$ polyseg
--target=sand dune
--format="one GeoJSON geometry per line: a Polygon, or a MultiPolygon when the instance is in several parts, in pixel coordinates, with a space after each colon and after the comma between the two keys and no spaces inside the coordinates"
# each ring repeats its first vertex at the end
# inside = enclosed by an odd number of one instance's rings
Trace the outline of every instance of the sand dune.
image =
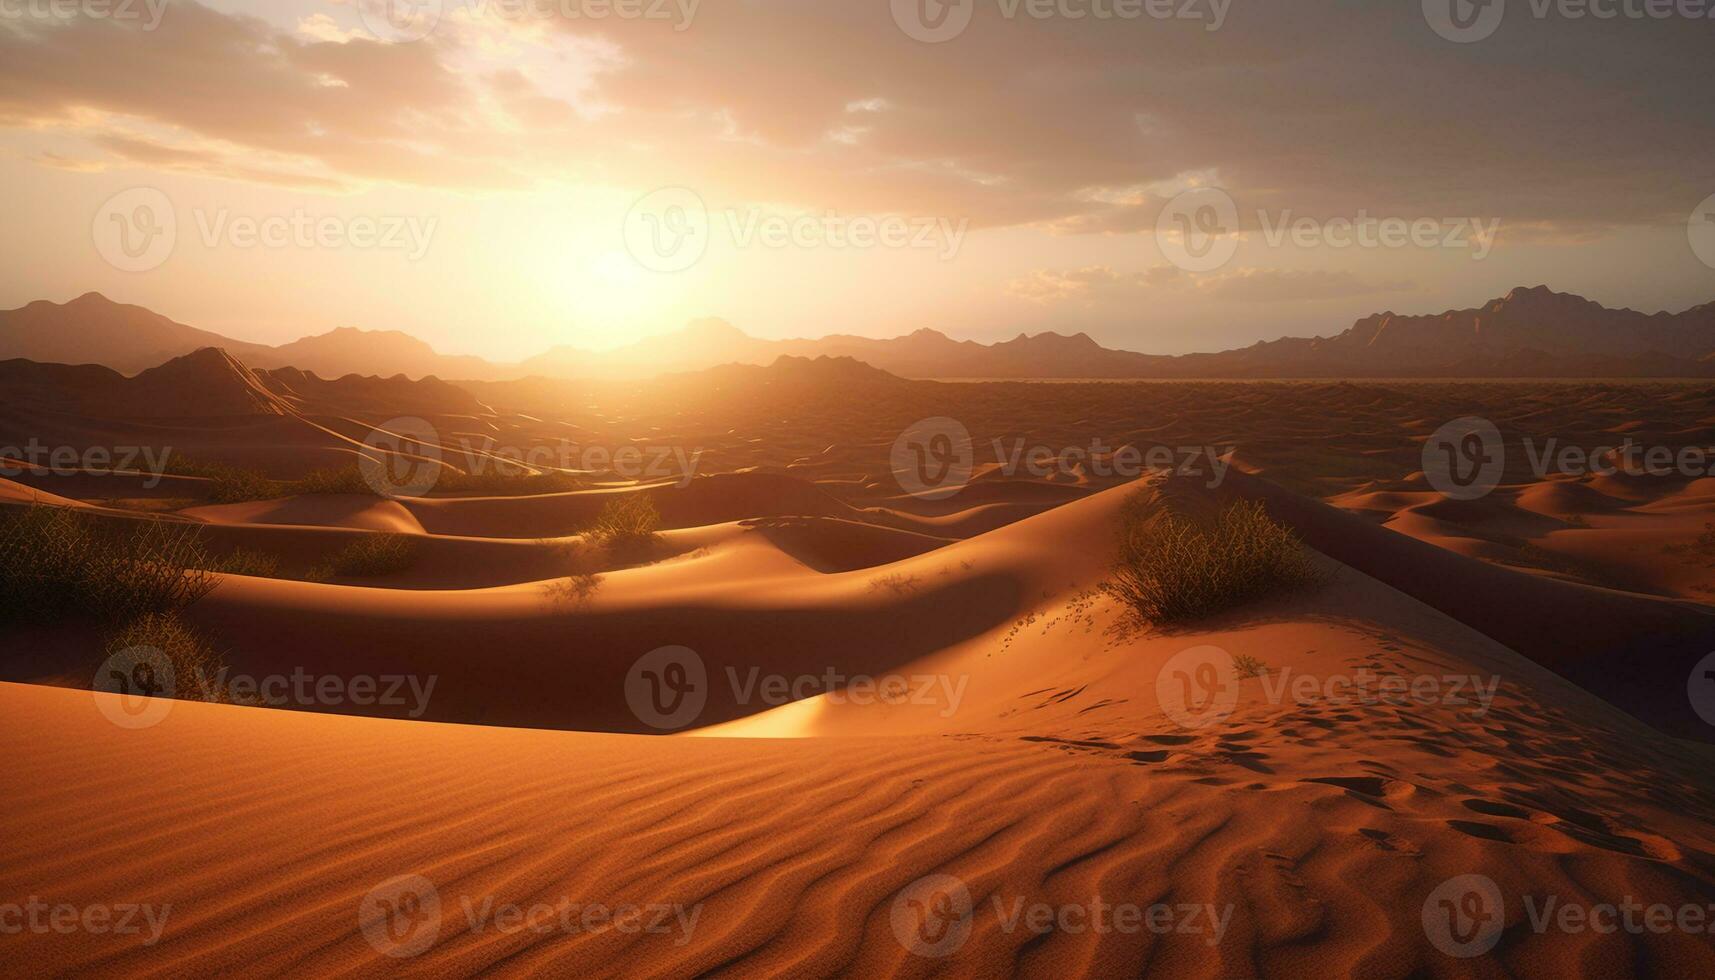
{"type": "Polygon", "coordinates": [[[367,496],[335,495],[300,496],[235,504],[190,508],[181,512],[186,516],[214,523],[288,525],[319,527],[336,527],[400,533],[421,533],[425,530],[410,511],[396,501],[367,496]]]}
{"type": "MultiPolygon", "coordinates": [[[[907,385],[897,406],[861,406],[807,384],[717,406],[683,381],[668,409],[625,393],[574,419],[437,416],[442,465],[477,472],[506,439],[529,445],[562,430],[595,443],[705,448],[690,480],[571,465],[585,489],[535,494],[311,495],[212,505],[201,480],[167,481],[151,503],[129,478],[83,469],[0,482],[0,500],[22,503],[40,488],[119,520],[174,506],[215,556],[259,551],[279,561],[274,576],[227,575],[186,613],[238,676],[332,679],[340,694],[288,700],[295,710],[173,701],[157,726],[122,731],[103,713],[154,703],[86,691],[102,637],[92,625],[23,624],[2,645],[0,694],[0,730],[41,749],[0,759],[0,778],[20,802],[1,813],[0,900],[171,905],[159,939],[26,932],[6,939],[20,973],[386,972],[692,976],[696,975],[1679,976],[1715,971],[1715,947],[1685,931],[1615,935],[1536,928],[1523,901],[1715,903],[1715,748],[1660,733],[1709,737],[1683,697],[1689,663],[1715,647],[1715,613],[1694,598],[1714,579],[1695,541],[1715,507],[1709,479],[1639,480],[1507,472],[1494,494],[1474,502],[1443,499],[1421,473],[1421,438],[1451,412],[1506,410],[1605,439],[1626,428],[1627,399],[1657,399],[1656,429],[1695,441],[1708,406],[1680,389],[1582,387],[1547,395],[1516,387],[907,385]],[[1109,577],[1122,505],[1141,488],[1153,508],[1211,516],[1235,500],[1261,500],[1318,551],[1328,582],[1169,632],[1130,629],[1100,585],[1109,577]],[[957,409],[979,457],[971,484],[935,501],[903,492],[892,471],[893,426],[957,409]],[[1421,916],[1441,883],[1465,874],[1489,878],[1507,899],[1499,941],[1481,960],[1449,958],[1421,916]],[[481,910],[561,904],[666,908],[665,930],[503,930],[481,910]],[[1057,928],[1038,936],[1007,915],[1020,907],[1085,908],[1092,898],[1208,924],[1201,932],[1057,928]],[[702,672],[703,701],[685,720],[663,720],[635,700],[646,658],[683,648],[702,672]],[[393,959],[374,890],[410,874],[433,884],[432,943],[393,959]],[[945,958],[923,956],[911,913],[929,875],[970,895],[969,930],[945,958]],[[383,534],[404,534],[416,549],[409,567],[371,577],[297,581],[336,552],[383,534]],[[586,533],[606,504],[634,495],[649,499],[663,527],[651,543],[620,548],[586,533]],[[1219,712],[1190,719],[1176,693],[1213,650],[1222,669],[1254,657],[1258,676],[1225,675],[1219,712]],[[1065,447],[1045,472],[1014,471],[981,455],[1008,442],[1033,412],[1032,440],[1065,447]],[[1136,476],[1091,465],[1121,444],[1175,446],[1173,473],[1136,476]],[[1369,692],[1364,677],[1435,682],[1434,697],[1369,692]],[[399,681],[400,699],[357,698],[361,678],[399,681]]],[[[273,449],[269,473],[287,478],[363,451],[375,420],[329,415],[153,430],[228,462],[273,449]]],[[[137,424],[37,415],[91,440],[149,433],[137,424]]]]}
{"type": "MultiPolygon", "coordinates": [[[[0,760],[18,800],[0,819],[14,856],[0,872],[6,894],[54,882],[53,902],[133,901],[172,906],[158,944],[20,936],[8,953],[20,967],[176,974],[223,970],[644,973],[649,975],[1110,973],[1410,975],[1456,972],[1419,923],[1419,908],[1445,878],[1485,874],[1508,895],[1635,895],[1652,902],[1708,902],[1715,891],[1711,748],[1662,740],[1598,699],[1459,622],[1349,567],[1312,594],[1270,601],[1187,632],[1121,638],[1109,631],[1116,610],[1087,591],[1105,572],[1106,542],[1123,488],[886,566],[919,582],[918,591],[867,590],[863,573],[821,573],[789,560],[759,527],[712,546],[708,556],[612,574],[586,610],[557,612],[529,587],[440,593],[425,606],[388,590],[232,580],[197,607],[199,617],[269,656],[319,672],[404,670],[437,674],[435,716],[491,704],[561,712],[566,727],[599,728],[625,714],[623,665],[648,647],[674,641],[696,649],[715,678],[728,665],[962,678],[961,702],[863,703],[826,694],[681,738],[528,731],[178,703],[161,724],[133,733],[107,723],[94,693],[0,684],[0,727],[55,748],[0,760]],[[1228,715],[1188,728],[1161,699],[1160,672],[1173,656],[1207,645],[1261,658],[1270,673],[1240,682],[1228,715]],[[1078,905],[1096,893],[1114,902],[1212,908],[1202,933],[1007,929],[1012,902],[1078,905]],[[364,937],[365,896],[399,875],[423,875],[440,903],[433,944],[407,961],[388,960],[364,937]],[[953,875],[973,901],[969,937],[945,960],[921,958],[894,932],[894,912],[926,875],[953,875]],[[1492,701],[1272,695],[1290,676],[1350,676],[1359,671],[1495,681],[1492,701]],[[480,909],[562,903],[678,909],[662,933],[501,931],[480,909]],[[318,821],[312,844],[295,831],[308,813],[318,821]],[[864,623],[869,643],[841,643],[864,623]],[[504,668],[479,651],[510,650],[504,668]]],[[[1514,900],[1492,966],[1522,975],[1689,975],[1715,969],[1715,950],[1696,936],[1539,935],[1514,900]]],[[[1208,493],[1168,482],[1167,497],[1208,493]]],[[[704,721],[731,714],[715,697],[704,721]]],[[[1331,541],[1344,525],[1306,529],[1331,541]]]]}

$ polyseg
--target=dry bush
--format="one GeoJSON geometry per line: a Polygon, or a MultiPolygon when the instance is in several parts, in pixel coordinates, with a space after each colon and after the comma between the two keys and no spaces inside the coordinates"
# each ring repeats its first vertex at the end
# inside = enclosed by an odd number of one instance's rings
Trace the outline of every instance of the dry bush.
{"type": "Polygon", "coordinates": [[[546,586],[550,604],[578,609],[586,607],[601,585],[601,576],[595,573],[583,572],[554,582],[546,586]]]}
{"type": "Polygon", "coordinates": [[[280,563],[277,557],[258,550],[239,547],[235,549],[227,555],[212,562],[211,570],[227,574],[240,575],[259,578],[279,578],[280,563]]]}
{"type": "Polygon", "coordinates": [[[1105,590],[1125,603],[1140,620],[1156,624],[1182,623],[1197,620],[1264,596],[1316,584],[1322,576],[1293,531],[1271,519],[1260,501],[1235,501],[1211,523],[1200,523],[1170,511],[1151,518],[1142,498],[1134,497],[1122,511],[1120,556],[1105,590]]]}
{"type": "Polygon", "coordinates": [[[1242,679],[1247,679],[1261,676],[1267,672],[1267,665],[1258,658],[1251,655],[1237,654],[1231,656],[1237,676],[1242,679]]]}
{"type": "Polygon", "coordinates": [[[468,493],[492,496],[522,496],[575,491],[583,488],[582,480],[573,475],[555,471],[538,473],[522,469],[510,464],[503,464],[477,473],[465,473],[449,470],[441,475],[434,489],[442,493],[468,493]]]}
{"type": "Polygon", "coordinates": [[[168,460],[165,471],[173,475],[203,478],[210,481],[206,499],[220,504],[269,499],[284,495],[279,490],[280,483],[255,470],[230,466],[225,464],[199,461],[175,455],[168,460]]]}
{"type": "Polygon", "coordinates": [[[378,496],[376,490],[367,482],[357,465],[313,471],[301,479],[284,483],[282,495],[317,494],[348,494],[378,496]]]}
{"type": "Polygon", "coordinates": [[[641,492],[630,492],[616,495],[609,499],[587,533],[592,542],[605,545],[614,551],[639,550],[655,541],[660,525],[659,514],[652,500],[641,492]]]}
{"type": "Polygon", "coordinates": [[[376,491],[364,480],[361,470],[355,465],[316,470],[297,480],[283,480],[272,478],[257,470],[177,458],[168,466],[168,472],[178,475],[200,477],[209,480],[208,499],[216,503],[237,503],[309,494],[354,494],[376,496],[376,491]]]}
{"type": "Polygon", "coordinates": [[[284,496],[278,482],[255,470],[222,467],[210,476],[209,499],[216,503],[239,503],[257,500],[264,500],[284,496]]]}
{"type": "Polygon", "coordinates": [[[108,638],[104,655],[108,657],[134,648],[146,648],[164,656],[172,667],[172,696],[179,699],[218,702],[230,701],[224,682],[225,663],[207,640],[172,613],[146,613],[114,632],[108,638]]]}
{"type": "Polygon", "coordinates": [[[918,587],[918,581],[916,576],[906,576],[901,573],[894,573],[873,579],[868,583],[869,591],[874,592],[886,590],[897,595],[907,595],[916,591],[918,587]]]}
{"type": "Polygon", "coordinates": [[[410,568],[417,560],[417,540],[407,535],[382,533],[365,535],[310,570],[305,577],[308,581],[324,581],[334,578],[374,577],[402,572],[410,568]]]}
{"type": "Polygon", "coordinates": [[[127,623],[149,613],[169,613],[189,605],[212,589],[217,582],[205,569],[212,563],[202,545],[200,525],[162,520],[102,520],[70,508],[36,505],[23,508],[0,508],[0,620],[86,615],[108,624],[127,623]]]}

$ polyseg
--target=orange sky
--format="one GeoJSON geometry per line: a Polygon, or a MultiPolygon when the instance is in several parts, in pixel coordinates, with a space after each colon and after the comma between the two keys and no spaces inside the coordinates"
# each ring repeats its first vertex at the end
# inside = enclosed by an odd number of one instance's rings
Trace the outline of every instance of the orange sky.
{"type": "Polygon", "coordinates": [[[1424,4],[1259,3],[955,2],[930,24],[917,0],[810,3],[791,0],[398,0],[428,20],[330,0],[215,2],[120,0],[0,1],[0,179],[7,190],[0,307],[99,291],[238,338],[275,343],[342,325],[410,330],[445,351],[514,359],[560,343],[605,347],[713,314],[759,336],[892,335],[927,326],[983,340],[1042,330],[1087,331],[1108,345],[1163,352],[1227,348],[1286,333],[1331,334],[1369,311],[1427,312],[1477,304],[1516,285],[1543,283],[1615,305],[1677,309],[1715,298],[1715,248],[1693,217],[1715,209],[1715,129],[1707,125],[1713,21],[1573,19],[1517,4],[1491,36],[1461,44],[1438,35],[1424,4]],[[1182,191],[1217,188],[1232,211],[1190,210],[1192,241],[1178,236],[1182,191]]]}

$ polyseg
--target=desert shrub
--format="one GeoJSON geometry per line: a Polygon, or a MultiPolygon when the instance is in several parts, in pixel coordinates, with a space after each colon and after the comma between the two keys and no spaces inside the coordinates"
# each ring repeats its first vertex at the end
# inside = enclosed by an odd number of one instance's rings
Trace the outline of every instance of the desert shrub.
{"type": "Polygon", "coordinates": [[[358,466],[351,466],[317,470],[298,480],[285,482],[284,487],[286,495],[311,494],[354,494],[376,496],[376,490],[367,482],[358,466]]]}
{"type": "Polygon", "coordinates": [[[1193,621],[1270,594],[1314,584],[1321,575],[1291,529],[1271,519],[1260,501],[1236,501],[1209,524],[1169,511],[1152,516],[1142,500],[1134,497],[1122,511],[1120,554],[1105,590],[1123,601],[1138,618],[1149,623],[1166,624],[1193,621]]]}
{"type": "Polygon", "coordinates": [[[211,570],[227,574],[240,575],[261,578],[278,578],[280,564],[277,557],[255,549],[237,548],[222,558],[216,559],[211,563],[211,570]]]}
{"type": "Polygon", "coordinates": [[[226,467],[216,467],[209,475],[210,482],[209,499],[216,503],[238,503],[256,500],[271,499],[282,495],[279,482],[274,480],[255,470],[226,467]]]}
{"type": "Polygon", "coordinates": [[[208,499],[215,503],[238,503],[307,494],[359,494],[375,496],[376,492],[364,479],[358,466],[354,465],[316,470],[297,480],[283,480],[272,478],[257,470],[179,458],[175,458],[168,467],[168,472],[177,475],[199,477],[209,480],[208,499]]]}
{"type": "Polygon", "coordinates": [[[614,495],[606,504],[587,532],[591,540],[616,549],[639,548],[653,542],[660,527],[659,514],[651,499],[642,493],[633,492],[614,495]]]}
{"type": "Polygon", "coordinates": [[[172,667],[172,696],[180,699],[222,702],[230,700],[224,685],[225,666],[222,659],[206,639],[190,627],[176,613],[146,613],[110,634],[107,640],[104,655],[108,657],[124,651],[145,648],[163,655],[172,667]]]}
{"type": "Polygon", "coordinates": [[[906,576],[900,573],[894,573],[871,580],[868,584],[869,591],[874,592],[887,590],[897,595],[907,595],[918,590],[918,581],[916,576],[906,576]]]}
{"type": "Polygon", "coordinates": [[[215,586],[215,580],[205,569],[210,565],[198,525],[178,521],[100,519],[71,508],[34,505],[24,508],[0,508],[0,619],[87,616],[108,623],[126,623],[146,614],[171,612],[192,604],[215,586]]]}
{"type": "Polygon", "coordinates": [[[547,591],[551,604],[577,608],[581,608],[587,605],[599,589],[601,582],[601,575],[593,573],[584,572],[559,580],[548,585],[547,591]]]}
{"type": "Polygon", "coordinates": [[[255,470],[196,460],[174,455],[168,459],[165,472],[173,475],[202,478],[209,481],[207,497],[211,502],[222,504],[274,498],[281,495],[278,490],[278,482],[255,470]]]}
{"type": "Polygon", "coordinates": [[[1255,656],[1243,654],[1233,654],[1232,660],[1237,676],[1242,679],[1252,678],[1261,676],[1267,672],[1267,667],[1265,663],[1255,656]]]}
{"type": "Polygon", "coordinates": [[[399,534],[366,534],[312,569],[304,576],[311,581],[323,581],[334,578],[370,577],[386,575],[404,571],[411,567],[417,559],[417,541],[410,536],[399,534]]]}
{"type": "Polygon", "coordinates": [[[494,496],[517,496],[574,491],[583,488],[583,482],[571,474],[554,471],[538,473],[520,469],[508,465],[491,468],[475,473],[465,473],[449,470],[441,475],[434,488],[439,493],[467,493],[494,496]]]}

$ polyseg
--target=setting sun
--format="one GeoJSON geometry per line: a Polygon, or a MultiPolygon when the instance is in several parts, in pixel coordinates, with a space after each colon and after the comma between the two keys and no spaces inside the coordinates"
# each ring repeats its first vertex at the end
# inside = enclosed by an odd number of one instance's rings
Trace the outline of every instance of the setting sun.
{"type": "Polygon", "coordinates": [[[272,976],[1464,978],[1715,977],[1715,127],[1709,126],[1713,0],[0,0],[0,714],[1,974],[23,976],[272,976]]]}

